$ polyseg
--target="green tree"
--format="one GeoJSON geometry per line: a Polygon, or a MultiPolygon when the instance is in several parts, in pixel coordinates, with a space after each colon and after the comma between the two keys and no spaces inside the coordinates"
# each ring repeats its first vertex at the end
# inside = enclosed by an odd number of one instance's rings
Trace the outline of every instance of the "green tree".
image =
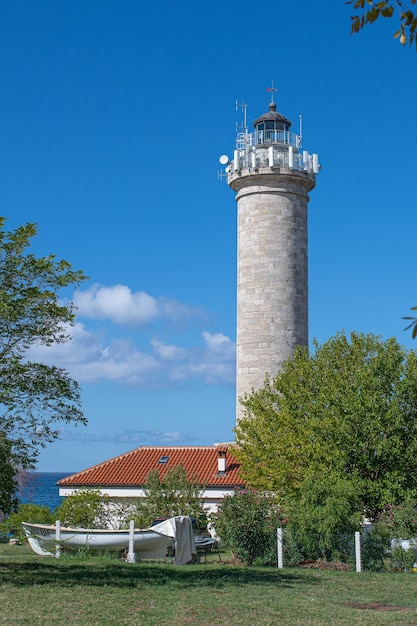
{"type": "Polygon", "coordinates": [[[279,493],[281,504],[293,502],[301,497],[304,483],[316,475],[334,482],[335,478],[351,483],[352,505],[372,518],[388,503],[396,503],[417,495],[417,485],[414,478],[417,468],[417,355],[415,351],[408,352],[393,339],[383,341],[377,336],[352,333],[349,338],[342,332],[321,345],[314,341],[315,351],[311,354],[304,348],[298,348],[292,359],[288,360],[273,381],[267,378],[264,387],[251,393],[242,402],[246,410],[245,418],[240,420],[236,428],[238,448],[235,453],[242,465],[243,476],[252,487],[279,493]]]}
{"type": "Polygon", "coordinates": [[[15,537],[23,541],[24,541],[26,537],[22,526],[22,522],[46,524],[52,524],[55,522],[56,518],[51,510],[46,506],[29,503],[27,504],[20,504],[17,511],[6,518],[0,525],[0,533],[5,535],[11,533],[15,537]]]}
{"type": "Polygon", "coordinates": [[[109,506],[109,496],[103,495],[99,489],[82,488],[76,491],[70,496],[66,497],[62,503],[55,511],[56,519],[59,519],[64,525],[89,529],[96,528],[105,528],[110,527],[109,520],[111,513],[109,506]]]}
{"type": "Polygon", "coordinates": [[[137,522],[141,526],[149,526],[156,517],[172,517],[178,515],[187,515],[196,519],[201,527],[205,527],[208,523],[201,496],[204,486],[200,484],[197,476],[193,474],[189,476],[184,466],[180,465],[169,470],[164,476],[160,477],[158,470],[152,470],[148,475],[144,488],[146,496],[137,503],[137,513],[135,517],[137,522]]]}
{"type": "Polygon", "coordinates": [[[417,14],[411,10],[410,5],[415,5],[417,0],[379,0],[348,0],[345,4],[352,5],[355,10],[359,9],[361,13],[351,16],[352,24],[351,29],[352,33],[359,32],[365,25],[374,23],[380,18],[392,18],[395,14],[399,13],[399,28],[394,34],[394,38],[398,38],[401,44],[404,45],[408,42],[410,46],[415,43],[417,50],[417,40],[416,36],[417,24],[417,14]]]}
{"type": "Polygon", "coordinates": [[[337,472],[333,473],[321,471],[322,472],[309,474],[301,484],[299,490],[287,507],[287,511],[290,522],[290,530],[292,541],[298,544],[298,552],[302,555],[302,559],[323,559],[333,561],[345,561],[349,553],[348,545],[352,543],[352,538],[355,531],[360,530],[362,519],[360,495],[358,485],[344,476],[340,476],[337,472]]]}
{"type": "MultiPolygon", "coordinates": [[[[65,288],[78,285],[85,277],[81,271],[74,271],[68,262],[56,259],[54,255],[38,257],[28,251],[31,241],[37,232],[35,224],[28,223],[11,232],[5,230],[5,218],[0,217],[0,439],[2,460],[8,454],[6,464],[2,461],[1,473],[7,470],[7,464],[17,468],[29,469],[34,467],[39,449],[59,436],[58,423],[86,423],[80,408],[80,392],[77,384],[64,369],[28,360],[28,352],[31,347],[65,342],[70,338],[69,330],[74,321],[74,308],[72,304],[62,302],[57,295],[65,288]]],[[[9,484],[9,496],[13,498],[13,487],[9,484]]]]}

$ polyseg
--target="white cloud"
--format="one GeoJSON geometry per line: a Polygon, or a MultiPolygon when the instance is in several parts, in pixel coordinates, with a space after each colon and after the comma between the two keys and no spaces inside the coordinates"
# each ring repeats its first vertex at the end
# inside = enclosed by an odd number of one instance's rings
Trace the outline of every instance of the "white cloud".
{"type": "Polygon", "coordinates": [[[205,343],[205,347],[196,349],[189,357],[185,363],[178,364],[177,368],[171,370],[170,375],[171,380],[179,382],[185,382],[189,380],[197,380],[209,384],[234,384],[235,380],[235,344],[226,336],[220,333],[213,334],[207,331],[203,331],[201,335],[205,343]]]}
{"type": "Polygon", "coordinates": [[[74,295],[74,303],[77,308],[77,317],[96,319],[107,319],[115,324],[132,327],[143,327],[161,319],[169,320],[176,323],[196,317],[201,318],[205,316],[202,310],[181,303],[172,299],[156,298],[143,291],[132,292],[130,288],[124,285],[105,286],[96,284],[86,290],[76,291],[74,295]]]}
{"type": "Polygon", "coordinates": [[[78,322],[68,330],[73,339],[65,344],[57,344],[50,347],[38,346],[31,349],[28,354],[29,359],[57,365],[68,370],[73,378],[81,383],[108,381],[135,388],[161,388],[194,383],[213,384],[235,384],[235,346],[231,339],[222,333],[211,333],[204,329],[197,340],[189,332],[187,325],[176,328],[176,341],[169,341],[173,318],[183,318],[197,310],[175,302],[162,299],[156,300],[143,292],[133,293],[125,286],[101,287],[97,286],[78,294],[75,301],[84,320],[78,322]],[[156,329],[149,326],[136,328],[132,320],[143,323],[155,319],[161,315],[158,332],[168,339],[163,340],[156,335],[156,329]],[[114,325],[109,324],[109,319],[116,324],[133,323],[128,335],[120,336],[114,325]],[[95,318],[94,329],[88,327],[87,317],[95,318]]]}
{"type": "Polygon", "coordinates": [[[235,354],[235,346],[230,338],[221,333],[213,334],[207,331],[202,331],[202,337],[204,340],[210,353],[222,355],[222,357],[226,356],[229,358],[233,358],[235,354]]]}
{"type": "Polygon", "coordinates": [[[153,354],[146,353],[139,350],[127,339],[115,339],[108,345],[102,348],[94,359],[78,363],[75,369],[74,377],[81,381],[88,382],[94,382],[100,380],[109,380],[129,386],[140,387],[155,386],[151,380],[159,380],[160,376],[161,365],[153,354]]]}
{"type": "Polygon", "coordinates": [[[159,304],[157,300],[143,291],[137,292],[132,292],[129,287],[121,284],[107,287],[96,284],[84,291],[76,291],[74,297],[74,303],[78,309],[77,316],[98,319],[109,319],[116,324],[128,324],[141,325],[146,324],[160,316],[162,312],[159,304]]]}
{"type": "Polygon", "coordinates": [[[151,339],[150,343],[153,347],[155,351],[163,360],[167,361],[178,360],[184,360],[187,356],[187,350],[181,347],[163,342],[156,339],[151,339]]]}

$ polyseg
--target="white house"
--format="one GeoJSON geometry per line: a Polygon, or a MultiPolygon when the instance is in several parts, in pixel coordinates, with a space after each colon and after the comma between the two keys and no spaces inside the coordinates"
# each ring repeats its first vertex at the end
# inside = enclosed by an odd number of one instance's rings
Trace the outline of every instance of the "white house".
{"type": "Polygon", "coordinates": [[[225,496],[233,494],[236,488],[241,488],[245,485],[239,474],[239,464],[228,444],[214,444],[213,446],[169,447],[141,447],[64,478],[58,482],[60,496],[69,496],[74,492],[84,487],[99,489],[103,494],[107,494],[112,501],[120,501],[124,498],[145,497],[144,487],[149,471],[157,469],[161,479],[170,470],[181,465],[185,468],[189,477],[196,476],[203,487],[202,498],[207,513],[215,512],[225,496]]]}

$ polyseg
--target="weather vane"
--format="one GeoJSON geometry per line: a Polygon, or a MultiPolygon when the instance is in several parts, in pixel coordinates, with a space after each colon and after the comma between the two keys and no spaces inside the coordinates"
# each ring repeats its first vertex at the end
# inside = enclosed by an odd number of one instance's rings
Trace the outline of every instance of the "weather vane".
{"type": "Polygon", "coordinates": [[[271,87],[267,87],[266,91],[270,93],[271,93],[271,104],[274,103],[274,92],[278,92],[278,88],[276,88],[275,89],[273,79],[271,82],[271,87]]]}

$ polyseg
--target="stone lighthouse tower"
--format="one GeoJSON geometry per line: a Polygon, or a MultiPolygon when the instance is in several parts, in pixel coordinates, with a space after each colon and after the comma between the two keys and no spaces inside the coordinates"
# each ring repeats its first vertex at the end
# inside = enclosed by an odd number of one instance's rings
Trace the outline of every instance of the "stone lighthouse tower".
{"type": "Polygon", "coordinates": [[[263,386],[266,373],[274,377],[285,360],[289,358],[297,345],[308,345],[308,247],[307,214],[309,193],[315,186],[319,167],[317,154],[310,154],[301,147],[302,137],[290,131],[291,121],[277,110],[273,87],[269,111],[254,121],[254,132],[249,133],[246,126],[246,105],[242,105],[244,112],[243,128],[237,134],[233,160],[223,155],[219,161],[226,166],[228,184],[236,192],[238,229],[237,302],[237,420],[244,414],[239,398],[263,386]]]}

